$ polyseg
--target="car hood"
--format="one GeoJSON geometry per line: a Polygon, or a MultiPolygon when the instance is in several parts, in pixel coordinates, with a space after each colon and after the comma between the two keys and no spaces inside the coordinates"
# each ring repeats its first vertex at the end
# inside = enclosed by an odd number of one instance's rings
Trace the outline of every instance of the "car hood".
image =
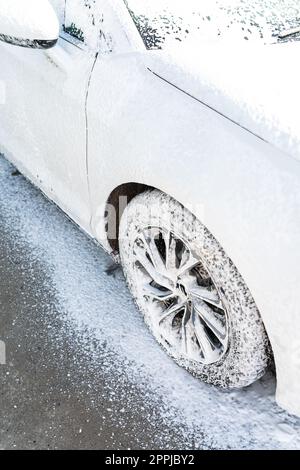
{"type": "Polygon", "coordinates": [[[178,47],[160,51],[152,51],[147,53],[146,58],[147,66],[152,72],[213,109],[285,152],[300,160],[300,42],[296,41],[282,44],[264,45],[260,43],[237,45],[218,42],[198,44],[191,47],[178,47]]]}

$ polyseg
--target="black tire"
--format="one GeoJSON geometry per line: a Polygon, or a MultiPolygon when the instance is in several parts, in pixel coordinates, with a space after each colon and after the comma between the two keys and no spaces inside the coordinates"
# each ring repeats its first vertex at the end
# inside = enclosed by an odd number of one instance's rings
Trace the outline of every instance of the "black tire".
{"type": "Polygon", "coordinates": [[[202,380],[211,384],[224,388],[233,388],[242,387],[250,384],[262,376],[267,368],[270,358],[270,346],[261,317],[249,290],[237,269],[214,237],[199,220],[172,198],[156,190],[152,190],[141,194],[132,200],[123,214],[120,226],[120,256],[128,286],[146,322],[156,339],[177,363],[202,380]],[[228,324],[228,344],[223,356],[218,361],[208,364],[189,359],[165,340],[153,325],[153,300],[151,304],[140,287],[140,275],[137,271],[134,253],[136,240],[140,233],[149,227],[159,227],[163,230],[168,230],[185,240],[197,255],[209,273],[217,290],[221,293],[223,305],[226,305],[226,312],[228,324]]]}

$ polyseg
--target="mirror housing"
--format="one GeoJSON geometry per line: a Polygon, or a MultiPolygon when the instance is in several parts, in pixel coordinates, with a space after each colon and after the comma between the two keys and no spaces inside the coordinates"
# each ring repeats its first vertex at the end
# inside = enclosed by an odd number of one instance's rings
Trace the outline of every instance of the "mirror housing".
{"type": "Polygon", "coordinates": [[[59,37],[59,21],[55,12],[48,0],[0,0],[0,40],[10,44],[29,48],[40,49],[48,49],[54,47],[59,37]]]}

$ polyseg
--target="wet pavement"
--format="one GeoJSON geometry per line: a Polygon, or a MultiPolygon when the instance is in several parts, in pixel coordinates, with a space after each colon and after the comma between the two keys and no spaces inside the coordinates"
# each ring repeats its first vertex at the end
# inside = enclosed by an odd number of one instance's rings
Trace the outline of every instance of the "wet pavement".
{"type": "Polygon", "coordinates": [[[6,343],[6,365],[0,365],[0,449],[20,448],[25,449],[107,449],[284,448],[300,448],[300,420],[284,412],[274,403],[275,377],[271,371],[256,384],[243,390],[225,393],[199,382],[174,364],[157,345],[148,331],[127,290],[121,269],[111,269],[112,262],[108,255],[65,217],[63,213],[0,157],[0,339],[6,343]]]}

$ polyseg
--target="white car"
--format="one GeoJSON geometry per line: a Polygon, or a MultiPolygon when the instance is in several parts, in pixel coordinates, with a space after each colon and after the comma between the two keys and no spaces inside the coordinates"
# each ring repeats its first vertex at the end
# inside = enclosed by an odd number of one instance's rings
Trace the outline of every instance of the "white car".
{"type": "Polygon", "coordinates": [[[276,366],[278,403],[290,412],[300,415],[300,91],[300,5],[298,0],[81,0],[0,0],[0,151],[27,177],[55,202],[85,231],[121,262],[132,294],[155,338],[176,362],[204,381],[225,388],[245,387],[262,376],[273,357],[276,366]]]}

